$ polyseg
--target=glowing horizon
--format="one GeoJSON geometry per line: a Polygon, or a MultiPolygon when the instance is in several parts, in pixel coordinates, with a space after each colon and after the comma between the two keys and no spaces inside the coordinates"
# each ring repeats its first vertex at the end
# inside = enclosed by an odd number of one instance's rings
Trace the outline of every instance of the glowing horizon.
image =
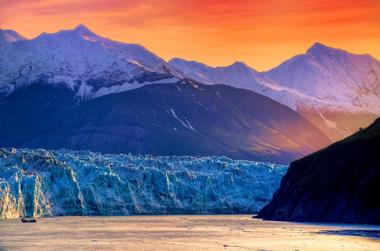
{"type": "Polygon", "coordinates": [[[242,61],[258,70],[266,70],[275,66],[296,54],[304,53],[313,43],[318,42],[354,53],[367,53],[380,59],[380,1],[372,0],[351,0],[332,3],[326,0],[314,0],[306,1],[284,0],[253,1],[243,0],[233,2],[224,0],[186,0],[182,1],[168,0],[133,0],[129,1],[113,0],[107,2],[96,0],[91,2],[70,0],[36,1],[17,0],[13,1],[0,0],[0,28],[14,30],[30,39],[44,32],[56,32],[62,29],[71,29],[79,24],[84,24],[98,35],[128,43],[138,43],[166,60],[177,57],[198,61],[213,66],[229,65],[236,61],[242,61]]]}

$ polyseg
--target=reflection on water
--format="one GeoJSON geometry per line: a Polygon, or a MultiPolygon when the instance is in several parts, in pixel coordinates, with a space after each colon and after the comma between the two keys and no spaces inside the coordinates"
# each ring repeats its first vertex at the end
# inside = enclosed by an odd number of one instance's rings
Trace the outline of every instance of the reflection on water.
{"type": "Polygon", "coordinates": [[[323,234],[342,235],[351,236],[357,236],[369,238],[380,239],[380,230],[365,230],[351,229],[349,230],[323,230],[318,233],[323,234]]]}
{"type": "Polygon", "coordinates": [[[336,224],[318,224],[265,221],[256,218],[252,220],[252,215],[176,215],[174,216],[128,216],[88,217],[84,216],[68,217],[56,217],[38,218],[37,223],[31,224],[22,223],[19,219],[15,220],[0,220],[0,250],[36,250],[40,251],[81,250],[115,250],[178,251],[187,251],[210,250],[215,251],[226,250],[231,251],[264,250],[271,250],[292,251],[296,250],[309,251],[357,251],[380,250],[380,239],[371,236],[379,236],[380,226],[336,224]]]}

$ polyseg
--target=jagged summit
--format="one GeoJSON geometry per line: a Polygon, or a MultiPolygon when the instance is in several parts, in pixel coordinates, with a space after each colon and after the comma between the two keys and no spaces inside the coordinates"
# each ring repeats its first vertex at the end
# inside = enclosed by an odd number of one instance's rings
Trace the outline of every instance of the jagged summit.
{"type": "Polygon", "coordinates": [[[325,55],[338,56],[340,55],[343,56],[351,55],[356,56],[361,56],[372,57],[368,54],[362,54],[352,53],[346,50],[339,48],[328,46],[319,42],[315,42],[306,52],[306,55],[312,55],[320,57],[325,55]]]}
{"type": "Polygon", "coordinates": [[[188,77],[209,84],[224,84],[247,89],[260,93],[292,108],[307,117],[334,140],[350,135],[360,127],[365,126],[373,120],[380,112],[380,62],[371,56],[350,53],[344,50],[335,48],[316,42],[308,49],[306,53],[297,55],[287,60],[278,66],[266,72],[258,72],[241,62],[237,62],[229,66],[213,67],[180,59],[171,60],[168,64],[181,71],[188,77]],[[358,119],[348,118],[353,113],[366,115],[358,115],[358,119]]]}
{"type": "Polygon", "coordinates": [[[201,62],[194,60],[189,60],[178,57],[175,57],[171,59],[167,62],[171,65],[175,65],[180,64],[189,65],[201,67],[208,67],[212,68],[212,67],[205,64],[201,62]]]}
{"type": "Polygon", "coordinates": [[[178,57],[174,57],[167,62],[170,64],[175,65],[179,64],[196,66],[200,67],[209,68],[248,68],[252,70],[254,70],[254,69],[247,65],[245,62],[241,61],[236,61],[233,63],[229,65],[225,66],[218,66],[214,67],[195,60],[189,60],[182,58],[178,57]]]}
{"type": "Polygon", "coordinates": [[[83,35],[95,37],[99,37],[99,36],[89,29],[89,28],[82,24],[79,24],[79,25],[75,27],[72,31],[73,32],[74,32],[79,35],[83,35]]]}
{"type": "Polygon", "coordinates": [[[245,62],[241,61],[235,61],[234,63],[229,66],[231,67],[249,67],[245,62]]]}
{"type": "Polygon", "coordinates": [[[247,65],[243,62],[237,61],[230,65],[226,66],[222,66],[214,67],[210,66],[194,61],[188,61],[184,59],[178,58],[174,58],[169,61],[169,65],[181,72],[187,77],[206,84],[221,84],[230,85],[235,87],[248,89],[256,91],[262,87],[256,80],[257,75],[257,71],[247,65]]]}
{"type": "Polygon", "coordinates": [[[60,39],[56,42],[61,42],[62,40],[73,39],[86,40],[92,42],[101,42],[109,39],[104,38],[96,34],[84,25],[80,24],[81,25],[78,25],[72,29],[64,29],[57,32],[49,33],[44,32],[35,38],[35,40],[54,39],[60,39]]]}
{"type": "Polygon", "coordinates": [[[311,47],[307,50],[307,54],[309,52],[319,51],[330,50],[335,49],[319,42],[314,42],[316,43],[313,43],[311,47]]]}
{"type": "Polygon", "coordinates": [[[12,43],[18,41],[25,40],[26,38],[15,31],[14,30],[6,29],[0,29],[0,43],[4,42],[8,43],[12,43]]]}
{"type": "Polygon", "coordinates": [[[329,47],[320,43],[316,43],[307,50],[306,54],[302,54],[291,58],[275,68],[266,73],[268,77],[278,83],[282,86],[293,89],[302,95],[297,98],[299,100],[297,109],[306,104],[309,108],[314,107],[333,108],[337,110],[350,111],[370,112],[380,114],[380,110],[377,103],[380,102],[380,62],[366,55],[353,54],[341,49],[329,47]]]}
{"type": "Polygon", "coordinates": [[[306,52],[305,55],[319,58],[327,56],[332,57],[337,57],[343,54],[346,54],[347,52],[341,49],[330,47],[319,42],[315,42],[306,52]]]}
{"type": "Polygon", "coordinates": [[[223,84],[251,90],[271,98],[298,111],[315,111],[319,121],[332,130],[339,127],[344,135],[352,134],[358,126],[339,126],[334,119],[327,118],[325,111],[352,113],[380,114],[380,62],[371,56],[354,54],[316,42],[304,53],[291,58],[278,66],[266,72],[258,72],[243,62],[238,61],[230,65],[217,67],[209,66],[199,62],[175,58],[167,62],[140,45],[114,41],[96,34],[85,25],[81,24],[73,28],[52,33],[44,33],[36,38],[28,40],[11,30],[0,30],[0,96],[7,95],[19,88],[42,79],[46,82],[64,84],[77,93],[79,97],[92,98],[136,88],[149,83],[174,83],[185,77],[206,84],[223,84]]]}
{"type": "Polygon", "coordinates": [[[73,29],[63,30],[53,33],[43,33],[34,39],[26,40],[20,45],[12,41],[20,40],[21,38],[9,32],[3,32],[6,36],[9,45],[6,50],[0,51],[0,74],[0,89],[0,96],[7,95],[19,88],[30,83],[43,81],[48,83],[65,85],[75,92],[81,98],[91,98],[132,89],[148,84],[160,82],[170,83],[178,81],[179,75],[162,59],[140,45],[119,42],[97,35],[84,25],[80,24],[73,29]]]}
{"type": "Polygon", "coordinates": [[[84,32],[92,32],[88,27],[82,24],[77,25],[74,29],[75,31],[84,32]]]}

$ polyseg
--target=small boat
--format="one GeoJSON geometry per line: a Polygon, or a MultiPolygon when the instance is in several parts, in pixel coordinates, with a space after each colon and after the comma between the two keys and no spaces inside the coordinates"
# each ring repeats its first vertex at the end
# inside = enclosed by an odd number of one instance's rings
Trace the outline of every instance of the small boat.
{"type": "Polygon", "coordinates": [[[21,222],[24,223],[36,223],[37,222],[35,218],[21,218],[21,222]]]}

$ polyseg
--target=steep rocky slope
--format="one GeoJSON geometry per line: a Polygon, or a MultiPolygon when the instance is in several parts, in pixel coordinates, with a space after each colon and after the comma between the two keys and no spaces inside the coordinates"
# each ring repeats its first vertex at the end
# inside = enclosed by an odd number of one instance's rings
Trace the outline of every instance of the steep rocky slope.
{"type": "Polygon", "coordinates": [[[178,84],[163,84],[147,85],[138,89],[105,96],[78,103],[74,92],[64,87],[47,84],[36,84],[20,90],[0,100],[0,116],[4,118],[0,124],[0,147],[19,147],[55,149],[63,148],[98,151],[106,153],[148,153],[158,155],[223,155],[237,159],[246,159],[286,163],[319,149],[330,143],[328,138],[304,118],[289,108],[254,92],[221,85],[203,85],[189,81],[178,84]]]}
{"type": "Polygon", "coordinates": [[[0,149],[0,219],[8,218],[48,216],[57,215],[121,215],[142,214],[217,213],[248,213],[257,212],[270,198],[273,192],[278,186],[282,175],[286,172],[287,166],[248,161],[234,161],[230,159],[221,157],[161,157],[122,155],[104,155],[88,152],[30,150],[0,149]]]}
{"type": "Polygon", "coordinates": [[[259,216],[265,219],[279,220],[312,221],[342,222],[380,224],[380,119],[377,119],[371,126],[358,132],[353,135],[322,150],[292,163],[287,173],[282,180],[279,190],[275,193],[271,202],[260,211],[259,216]]]}

